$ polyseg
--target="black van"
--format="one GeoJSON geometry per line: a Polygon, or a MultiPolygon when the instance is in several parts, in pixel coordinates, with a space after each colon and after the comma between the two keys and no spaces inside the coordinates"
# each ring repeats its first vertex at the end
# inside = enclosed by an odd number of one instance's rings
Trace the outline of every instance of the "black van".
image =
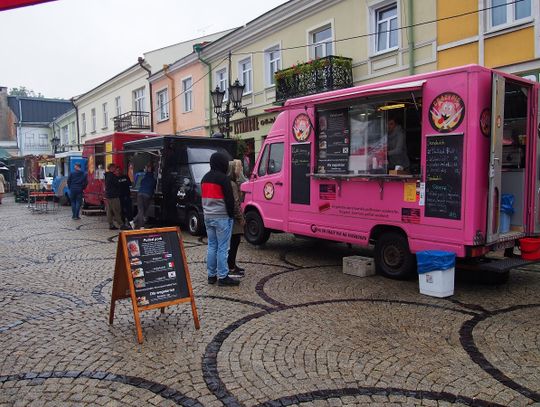
{"type": "MultiPolygon", "coordinates": [[[[154,198],[149,210],[149,215],[161,223],[177,225],[186,225],[191,235],[201,235],[204,231],[204,225],[201,196],[201,179],[210,169],[210,156],[216,152],[223,152],[231,161],[236,155],[237,144],[235,140],[204,137],[172,136],[161,136],[124,143],[125,161],[128,174],[135,181],[131,192],[135,199],[144,166],[152,162],[157,180],[154,198]]],[[[136,198],[133,202],[136,206],[136,198]]]]}

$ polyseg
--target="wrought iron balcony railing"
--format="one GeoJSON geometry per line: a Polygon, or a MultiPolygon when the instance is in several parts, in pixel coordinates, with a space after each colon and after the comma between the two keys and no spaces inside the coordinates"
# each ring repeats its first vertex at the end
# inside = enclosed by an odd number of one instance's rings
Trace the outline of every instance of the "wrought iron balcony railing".
{"type": "Polygon", "coordinates": [[[352,59],[343,57],[333,56],[327,56],[281,70],[275,73],[276,87],[276,103],[280,104],[288,99],[333,90],[345,88],[353,86],[352,63],[352,59]]]}
{"type": "Polygon", "coordinates": [[[150,113],[141,111],[131,111],[120,115],[113,118],[114,126],[114,130],[117,132],[121,132],[131,130],[150,130],[150,113]]]}

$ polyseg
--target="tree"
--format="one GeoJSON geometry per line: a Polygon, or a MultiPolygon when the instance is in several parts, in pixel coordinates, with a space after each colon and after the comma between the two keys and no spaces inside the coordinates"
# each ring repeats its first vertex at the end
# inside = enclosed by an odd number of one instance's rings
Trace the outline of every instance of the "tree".
{"type": "Polygon", "coordinates": [[[36,92],[23,86],[12,88],[11,87],[9,94],[11,96],[32,97],[41,98],[45,98],[45,96],[39,92],[36,95],[36,92]]]}

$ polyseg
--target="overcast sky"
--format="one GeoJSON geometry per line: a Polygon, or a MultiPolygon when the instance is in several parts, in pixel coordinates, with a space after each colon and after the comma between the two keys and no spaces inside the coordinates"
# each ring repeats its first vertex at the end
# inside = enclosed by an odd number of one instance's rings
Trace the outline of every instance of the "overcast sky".
{"type": "Polygon", "coordinates": [[[48,97],[68,98],[86,92],[137,62],[137,58],[148,51],[242,25],[281,4],[287,0],[231,0],[225,1],[205,0],[59,0],[34,6],[0,12],[0,36],[1,40],[0,85],[10,88],[24,86],[48,97]]]}

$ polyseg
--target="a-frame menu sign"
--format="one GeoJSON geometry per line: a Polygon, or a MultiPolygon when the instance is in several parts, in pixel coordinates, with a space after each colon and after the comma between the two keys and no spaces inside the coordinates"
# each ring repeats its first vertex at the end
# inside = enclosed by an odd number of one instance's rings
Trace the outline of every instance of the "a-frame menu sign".
{"type": "Polygon", "coordinates": [[[164,312],[165,307],[190,301],[196,330],[200,328],[188,267],[184,250],[182,237],[178,227],[167,227],[120,232],[118,243],[110,308],[109,323],[113,324],[115,304],[118,299],[131,298],[137,332],[138,343],[143,343],[143,338],[139,312],[159,308],[164,312]]]}

